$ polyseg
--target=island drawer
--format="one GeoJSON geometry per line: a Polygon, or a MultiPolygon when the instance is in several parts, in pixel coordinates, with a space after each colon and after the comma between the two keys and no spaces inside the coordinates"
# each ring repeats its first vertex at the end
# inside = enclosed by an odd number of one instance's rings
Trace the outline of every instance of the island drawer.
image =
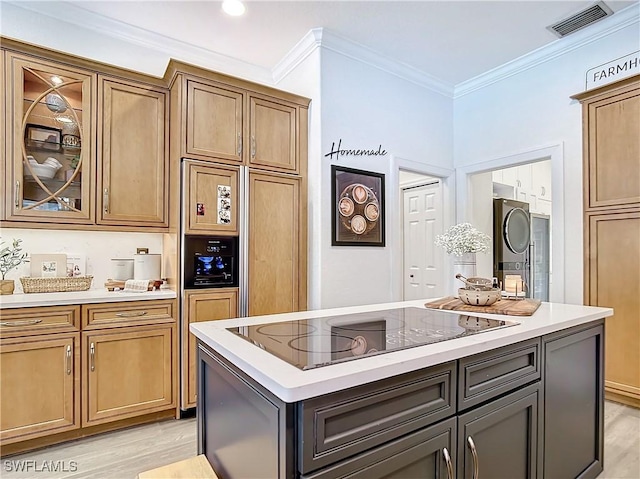
{"type": "Polygon", "coordinates": [[[71,332],[77,331],[79,326],[80,306],[69,305],[69,306],[28,307],[22,308],[6,309],[2,310],[0,324],[0,336],[4,338],[33,335],[46,333],[71,332]]]}
{"type": "Polygon", "coordinates": [[[541,343],[539,338],[536,338],[460,359],[458,363],[458,411],[474,406],[527,384],[541,378],[541,363],[540,359],[541,343]]]}
{"type": "Polygon", "coordinates": [[[433,425],[419,430],[380,446],[323,469],[301,477],[301,479],[327,479],[348,478],[352,479],[389,478],[444,478],[446,474],[446,469],[441,453],[446,448],[454,464],[456,460],[456,441],[457,421],[455,416],[433,425]]]}
{"type": "Polygon", "coordinates": [[[116,327],[149,324],[169,323],[174,322],[173,312],[174,300],[148,300],[140,301],[93,304],[83,306],[82,313],[84,330],[111,327],[116,327]]]}
{"type": "Polygon", "coordinates": [[[298,452],[299,473],[305,474],[349,457],[455,414],[456,398],[456,362],[449,362],[444,364],[307,400],[298,403],[298,440],[302,446],[298,452]]]}

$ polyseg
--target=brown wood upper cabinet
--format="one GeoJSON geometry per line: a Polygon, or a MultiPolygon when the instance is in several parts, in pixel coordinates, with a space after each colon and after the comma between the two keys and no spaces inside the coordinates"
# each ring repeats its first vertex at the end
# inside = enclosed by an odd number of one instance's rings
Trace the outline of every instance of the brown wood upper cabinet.
{"type": "Polygon", "coordinates": [[[200,234],[214,232],[220,234],[238,234],[239,177],[239,167],[222,165],[205,165],[186,161],[184,165],[185,184],[188,185],[186,193],[185,228],[185,234],[200,234]],[[230,187],[230,196],[226,199],[230,204],[230,220],[227,224],[222,222],[218,213],[221,206],[217,203],[223,201],[218,190],[221,187],[230,187]]]}
{"type": "Polygon", "coordinates": [[[167,94],[165,90],[144,85],[100,76],[99,83],[99,132],[98,183],[101,187],[97,200],[98,208],[98,224],[141,226],[168,226],[168,149],[167,94]]]}
{"type": "Polygon", "coordinates": [[[596,208],[605,207],[618,208],[626,206],[632,207],[640,202],[640,78],[635,81],[617,88],[610,88],[584,102],[584,144],[586,174],[588,179],[588,201],[587,208],[596,208]]]}
{"type": "Polygon", "coordinates": [[[282,99],[260,94],[243,88],[245,82],[238,82],[239,86],[186,75],[181,81],[181,86],[186,95],[186,104],[183,115],[184,132],[183,157],[226,163],[243,164],[263,170],[296,174],[300,173],[297,134],[298,136],[299,105],[282,99]]]}
{"type": "Polygon", "coordinates": [[[186,80],[187,90],[186,147],[187,156],[197,158],[213,158],[241,162],[243,146],[243,107],[245,94],[241,90],[237,90],[227,86],[215,86],[192,80],[186,80]]]}
{"type": "Polygon", "coordinates": [[[9,40],[3,41],[4,77],[7,88],[2,104],[6,109],[4,129],[8,141],[1,170],[5,172],[4,217],[8,226],[46,227],[54,224],[63,228],[138,230],[151,227],[155,231],[166,231],[168,227],[169,193],[169,104],[168,89],[157,79],[78,58],[64,55],[9,40]]]}
{"type": "Polygon", "coordinates": [[[7,220],[47,223],[89,224],[94,222],[93,192],[95,187],[94,133],[96,128],[93,119],[96,75],[90,71],[7,51],[6,56],[8,121],[6,125],[7,148],[5,198],[7,220]]]}
{"type": "Polygon", "coordinates": [[[296,137],[297,113],[295,107],[282,103],[278,103],[254,96],[250,97],[250,141],[249,164],[256,167],[285,172],[298,172],[298,167],[296,137]]]}

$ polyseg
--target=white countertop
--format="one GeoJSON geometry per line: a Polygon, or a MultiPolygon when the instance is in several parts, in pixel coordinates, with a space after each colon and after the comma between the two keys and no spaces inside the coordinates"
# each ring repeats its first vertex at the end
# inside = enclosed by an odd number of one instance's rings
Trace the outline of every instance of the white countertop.
{"type": "Polygon", "coordinates": [[[0,296],[0,309],[44,306],[71,305],[94,303],[102,303],[128,301],[174,299],[177,297],[176,292],[170,289],[144,292],[131,292],[117,291],[111,292],[104,289],[73,292],[36,293],[5,295],[0,296]]]}
{"type": "MultiPolygon", "coordinates": [[[[226,328],[254,325],[269,322],[286,321],[407,307],[424,308],[424,304],[430,300],[400,302],[340,308],[196,323],[190,325],[190,331],[211,348],[285,402],[294,402],[431,366],[547,334],[613,315],[613,309],[607,308],[549,303],[542,303],[534,315],[526,317],[471,313],[475,316],[497,319],[518,321],[517,325],[432,344],[410,348],[308,370],[301,370],[252,344],[248,341],[226,330],[226,328]]],[[[446,311],[455,316],[461,313],[446,311]]]]}

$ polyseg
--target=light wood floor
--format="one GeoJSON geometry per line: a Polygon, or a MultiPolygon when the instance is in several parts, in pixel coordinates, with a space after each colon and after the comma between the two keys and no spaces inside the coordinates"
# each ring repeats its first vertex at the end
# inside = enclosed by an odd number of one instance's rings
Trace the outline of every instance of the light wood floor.
{"type": "MultiPolygon", "coordinates": [[[[0,475],[3,479],[33,478],[52,479],[135,479],[138,473],[191,457],[196,456],[196,419],[186,419],[158,423],[105,434],[2,459],[0,475]],[[44,473],[7,471],[7,465],[14,466],[18,460],[30,460],[41,469],[45,461],[61,461],[69,470],[73,460],[77,466],[76,472],[50,472],[44,473]]],[[[640,410],[611,402],[605,402],[605,470],[597,479],[640,479],[640,410]]]]}

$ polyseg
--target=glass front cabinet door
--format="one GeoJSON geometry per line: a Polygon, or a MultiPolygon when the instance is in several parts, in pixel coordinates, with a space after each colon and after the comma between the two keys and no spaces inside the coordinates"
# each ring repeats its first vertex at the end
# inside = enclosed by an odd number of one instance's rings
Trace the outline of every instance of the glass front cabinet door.
{"type": "Polygon", "coordinates": [[[8,197],[7,220],[71,223],[91,223],[94,219],[92,193],[95,186],[93,159],[95,123],[93,119],[92,100],[95,96],[96,78],[93,73],[66,66],[34,59],[16,54],[7,53],[7,81],[10,93],[7,104],[9,112],[8,139],[11,143],[7,163],[7,190],[12,196],[8,197]]]}

